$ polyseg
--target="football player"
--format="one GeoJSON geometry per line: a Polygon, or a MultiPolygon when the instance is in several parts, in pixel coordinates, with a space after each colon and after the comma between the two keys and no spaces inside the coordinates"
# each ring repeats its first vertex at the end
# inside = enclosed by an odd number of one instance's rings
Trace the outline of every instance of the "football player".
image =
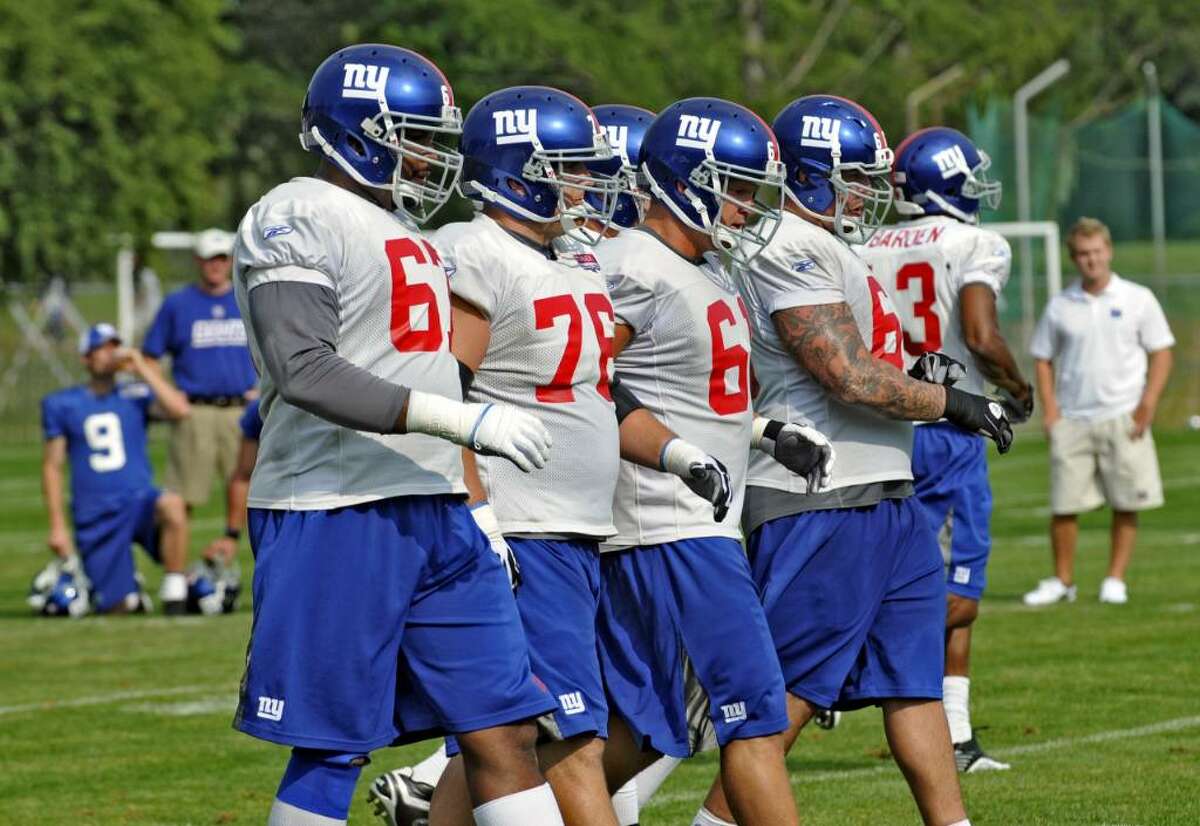
{"type": "Polygon", "coordinates": [[[302,147],[321,158],[316,174],[276,186],[251,208],[238,229],[234,280],[262,383],[263,430],[248,498],[248,526],[256,561],[253,584],[255,614],[235,726],[248,734],[293,748],[269,816],[269,826],[328,826],[345,822],[357,776],[375,748],[440,731],[456,734],[467,759],[468,784],[475,822],[483,826],[562,822],[551,791],[536,765],[533,719],[557,705],[532,676],[522,628],[503,568],[466,508],[460,447],[464,444],[527,472],[546,464],[551,438],[537,418],[499,403],[462,403],[458,368],[451,351],[448,279],[437,250],[418,228],[451,195],[462,157],[450,144],[462,128],[448,80],[432,62],[408,49],[366,43],[341,49],[323,62],[311,79],[302,112],[302,147]]]}
{"type": "Polygon", "coordinates": [[[184,571],[188,546],[188,519],[182,497],[153,487],[153,472],[147,454],[147,422],[152,418],[179,420],[189,415],[188,399],[151,367],[139,351],[123,347],[112,324],[96,323],[80,337],[79,352],[88,374],[88,382],[49,394],[41,401],[42,423],[45,440],[41,480],[49,519],[48,546],[57,558],[54,568],[74,578],[82,573],[91,587],[90,598],[83,577],[76,583],[72,598],[63,603],[56,599],[47,603],[77,617],[91,608],[97,613],[141,612],[150,606],[141,589],[130,546],[136,541],[165,571],[159,594],[165,614],[183,614],[188,590],[184,571]],[[62,466],[69,461],[71,483],[71,513],[79,559],[72,558],[71,538],[62,501],[62,466]],[[140,380],[135,382],[117,382],[117,372],[128,369],[140,380]]]}
{"type": "MultiPolygon", "coordinates": [[[[846,709],[881,704],[888,740],[926,823],[942,826],[966,823],[941,696],[944,644],[945,584],[935,535],[911,494],[912,421],[945,418],[971,432],[984,432],[1006,452],[1013,436],[1001,406],[965,391],[909,377],[903,370],[901,329],[887,293],[848,245],[865,241],[889,209],[892,153],[875,119],[861,106],[836,96],[814,95],[791,102],[773,121],[787,169],[783,223],[765,250],[739,273],[752,320],[754,369],[761,388],[755,405],[763,416],[804,415],[832,439],[838,455],[838,473],[829,491],[813,493],[808,483],[759,453],[751,456],[743,520],[751,562],[788,688],[788,748],[818,708],[846,709]]],[[[718,777],[695,822],[709,826],[733,819],[718,777]]]]}
{"type": "MultiPolygon", "coordinates": [[[[605,192],[585,191],[583,200],[594,216],[588,219],[588,230],[595,235],[611,236],[640,222],[644,214],[646,197],[638,187],[636,173],[638,153],[644,132],[655,115],[636,106],[610,104],[591,108],[595,119],[602,128],[612,156],[588,162],[587,168],[596,174],[618,179],[623,187],[617,198],[610,223],[605,223],[602,218],[608,206],[605,192]]],[[[377,816],[390,826],[409,826],[428,817],[430,800],[434,789],[447,764],[446,748],[441,747],[417,765],[398,768],[379,776],[372,784],[369,799],[377,816]]],[[[620,826],[637,823],[637,789],[632,782],[613,796],[613,804],[620,826]]],[[[558,229],[550,222],[551,233],[558,229]]],[[[561,237],[554,242],[562,247],[561,237]]],[[[563,193],[574,197],[574,192],[563,193]]]]}
{"type": "MultiPolygon", "coordinates": [[[[617,534],[605,543],[599,637],[614,721],[606,763],[615,770],[610,782],[622,782],[663,754],[682,759],[692,754],[683,664],[688,660],[705,692],[733,809],[741,825],[798,823],[778,734],[787,728],[785,689],[770,635],[740,541],[739,519],[749,448],[752,442],[783,459],[799,460],[815,486],[828,473],[831,456],[823,438],[805,427],[755,419],[751,405],[749,320],[720,253],[745,261],[762,248],[779,224],[779,205],[757,201],[759,189],[780,195],[784,172],[770,127],[745,107],[715,98],[694,98],[673,103],[649,126],[640,150],[641,173],[653,197],[643,225],[601,243],[597,250],[614,304],[618,415],[649,413],[682,437],[709,445],[729,473],[733,495],[726,513],[711,513],[669,473],[623,461],[614,506],[617,534]]],[[[666,442],[662,466],[671,467],[677,442],[666,442]]]]}
{"type": "MultiPolygon", "coordinates": [[[[674,436],[653,421],[619,427],[611,387],[613,310],[599,266],[588,246],[602,238],[623,187],[621,178],[589,170],[588,165],[613,158],[594,113],[579,99],[550,87],[523,86],[496,91],[476,103],[464,119],[462,192],[479,206],[474,221],[443,226],[434,237],[452,272],[454,352],[469,377],[471,400],[511,404],[537,413],[553,437],[556,452],[544,467],[524,477],[485,454],[465,457],[474,515],[500,553],[519,563],[516,597],[529,645],[534,672],[560,704],[552,716],[544,719],[539,758],[567,824],[616,824],[602,762],[609,712],[596,651],[596,616],[600,586],[598,541],[613,534],[612,499],[621,452],[659,468],[662,444],[674,436]]],[[[689,494],[699,508],[724,507],[729,485],[720,464],[695,446],[677,438],[668,464],[706,499],[689,494]]],[[[434,794],[430,818],[439,824],[468,822],[462,802],[461,761],[451,761],[434,794]]]]}
{"type": "MultiPolygon", "coordinates": [[[[896,211],[908,220],[878,230],[859,251],[895,302],[901,323],[905,362],[911,366],[923,355],[940,351],[970,368],[956,386],[976,394],[985,393],[985,381],[995,385],[1010,399],[1010,419],[1026,421],[1033,409],[1033,393],[998,327],[996,301],[1010,274],[1011,250],[1001,235],[978,226],[981,207],[997,208],[1001,186],[986,177],[991,160],[964,135],[947,127],[932,127],[911,134],[897,147],[894,174],[896,211]]],[[[916,496],[940,536],[947,571],[946,674],[943,680],[943,699],[959,772],[1005,769],[1009,766],[985,754],[973,734],[969,714],[969,657],[972,628],[985,585],[990,543],[989,522],[992,502],[984,439],[945,421],[917,426],[914,437],[913,470],[916,496]]]]}

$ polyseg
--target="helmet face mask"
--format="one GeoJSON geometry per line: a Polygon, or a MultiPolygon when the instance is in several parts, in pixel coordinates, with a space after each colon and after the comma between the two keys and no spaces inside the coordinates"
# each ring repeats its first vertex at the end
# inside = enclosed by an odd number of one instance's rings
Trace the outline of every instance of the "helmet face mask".
{"type": "Polygon", "coordinates": [[[619,196],[626,191],[627,181],[619,175],[607,175],[596,172],[587,165],[613,159],[612,149],[605,145],[593,147],[593,151],[571,150],[556,152],[536,150],[523,168],[522,180],[544,185],[556,194],[558,207],[555,215],[550,218],[532,219],[546,224],[555,220],[561,224],[564,235],[587,245],[596,245],[604,236],[604,231],[612,222],[619,196]],[[567,195],[569,189],[581,194],[574,202],[567,195]]]}
{"type": "Polygon", "coordinates": [[[884,224],[893,200],[893,191],[890,179],[890,157],[888,163],[870,166],[863,164],[837,164],[830,178],[830,184],[835,194],[833,229],[838,235],[851,244],[865,243],[878,228],[884,224]]]}
{"type": "Polygon", "coordinates": [[[770,242],[779,226],[781,217],[784,170],[780,161],[769,161],[765,171],[729,164],[721,164],[711,160],[706,160],[689,175],[689,185],[707,193],[715,205],[714,217],[698,197],[693,204],[707,225],[704,229],[708,231],[717,249],[726,253],[738,264],[746,265],[770,242]],[[745,222],[739,227],[725,222],[725,206],[733,206],[737,211],[748,213],[745,222]],[[747,200],[730,194],[730,189],[738,182],[749,184],[754,194],[747,200]],[[764,189],[778,193],[773,203],[760,199],[764,189]]]}

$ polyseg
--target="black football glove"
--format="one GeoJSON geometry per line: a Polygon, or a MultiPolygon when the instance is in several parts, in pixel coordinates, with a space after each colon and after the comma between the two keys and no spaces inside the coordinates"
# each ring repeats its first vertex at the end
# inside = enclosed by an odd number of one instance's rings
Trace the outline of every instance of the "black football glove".
{"type": "Polygon", "coordinates": [[[725,518],[732,495],[732,488],[727,469],[721,461],[680,438],[674,437],[664,446],[660,463],[662,469],[676,475],[696,494],[713,505],[715,521],[720,522],[725,518]]]}
{"type": "Polygon", "coordinates": [[[1000,453],[1005,453],[1010,449],[1013,439],[1012,427],[1004,408],[1000,403],[979,395],[972,394],[947,386],[944,417],[953,424],[968,431],[989,437],[995,442],[1000,453]]]}
{"type": "Polygon", "coordinates": [[[929,352],[921,355],[909,370],[908,375],[913,378],[925,382],[951,386],[966,376],[967,372],[966,367],[960,362],[941,352],[929,352]]]}
{"type": "Polygon", "coordinates": [[[1024,423],[1030,419],[1034,410],[1034,395],[1032,385],[1027,385],[1023,399],[1019,399],[1006,390],[1000,392],[1001,401],[1010,421],[1016,424],[1024,423]]]}
{"type": "Polygon", "coordinates": [[[768,454],[794,474],[804,477],[807,481],[807,493],[819,492],[829,485],[836,456],[833,446],[825,436],[809,425],[782,422],[757,416],[754,421],[752,446],[768,454]]]}

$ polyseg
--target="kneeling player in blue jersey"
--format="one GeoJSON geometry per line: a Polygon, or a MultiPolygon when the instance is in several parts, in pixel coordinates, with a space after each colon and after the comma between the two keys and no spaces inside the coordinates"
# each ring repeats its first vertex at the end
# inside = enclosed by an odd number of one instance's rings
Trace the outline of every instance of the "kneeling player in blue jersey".
{"type": "Polygon", "coordinates": [[[536,417],[497,403],[463,404],[458,365],[450,351],[450,291],[439,253],[418,227],[450,196],[462,158],[449,144],[462,128],[449,83],[436,65],[412,50],[368,43],[339,50],[320,65],[310,83],[302,112],[302,145],[321,159],[316,175],[287,181],[267,193],[243,218],[235,247],[235,287],[262,384],[263,428],[248,498],[250,538],[256,561],[253,583],[254,620],[235,728],[293,750],[268,819],[269,826],[330,826],[345,823],[357,778],[374,749],[444,733],[454,734],[462,748],[474,821],[481,826],[561,825],[556,802],[536,763],[534,718],[558,706],[532,675],[525,637],[504,569],[466,506],[460,445],[507,460],[526,472],[546,464],[552,439],[536,417]]]}
{"type": "Polygon", "coordinates": [[[123,348],[113,325],[101,323],[90,328],[81,339],[79,350],[90,378],[87,383],[47,395],[42,402],[42,421],[45,440],[41,479],[49,518],[48,545],[58,558],[57,571],[77,580],[66,602],[60,605],[57,596],[36,606],[78,615],[90,609],[102,614],[144,610],[148,605],[137,578],[131,547],[135,541],[166,569],[159,596],[167,613],[183,613],[188,588],[183,574],[189,536],[185,504],[178,495],[156,489],[146,447],[146,426],[150,418],[182,419],[190,413],[187,398],[151,369],[138,351],[123,348]],[[79,560],[73,559],[62,494],[62,465],[69,459],[71,471],[71,511],[79,560]],[[141,382],[116,382],[119,370],[131,370],[141,382]]]}

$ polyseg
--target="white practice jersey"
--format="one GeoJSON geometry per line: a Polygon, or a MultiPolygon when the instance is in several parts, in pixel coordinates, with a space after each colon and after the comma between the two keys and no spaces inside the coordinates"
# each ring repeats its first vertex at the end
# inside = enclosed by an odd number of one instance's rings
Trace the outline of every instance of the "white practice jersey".
{"type": "Polygon", "coordinates": [[[618,429],[609,386],[612,359],[613,309],[598,266],[592,253],[576,246],[552,260],[535,247],[511,235],[481,212],[471,222],[451,224],[440,228],[434,237],[450,268],[452,294],[479,309],[490,321],[490,343],[468,394],[471,401],[509,404],[536,415],[550,432],[553,442],[547,466],[526,475],[505,458],[477,456],[479,472],[502,532],[566,534],[601,537],[614,533],[611,503],[619,458],[618,429]]]}
{"type": "Polygon", "coordinates": [[[984,284],[999,296],[1009,277],[1011,266],[1011,249],[1006,239],[992,231],[942,216],[930,216],[879,229],[858,252],[893,298],[904,331],[903,340],[907,366],[925,352],[940,351],[961,362],[969,368],[967,377],[955,386],[972,393],[982,394],[989,389],[964,341],[959,296],[967,284],[984,284]]]}
{"type": "Polygon", "coordinates": [[[253,507],[296,510],[330,509],[394,496],[464,493],[460,448],[446,441],[422,434],[388,435],[350,430],[291,405],[281,398],[262,364],[257,332],[253,327],[248,300],[249,291],[263,283],[285,281],[312,283],[331,289],[337,297],[341,317],[335,351],[342,358],[393,384],[461,400],[457,363],[449,349],[450,305],[446,273],[432,244],[394,214],[342,188],[314,178],[296,178],[271,190],[247,212],[239,227],[234,252],[234,280],[238,303],[247,327],[250,348],[261,377],[263,429],[247,502],[253,507]]]}
{"type": "Polygon", "coordinates": [[[694,493],[675,475],[623,461],[613,509],[618,533],[605,547],[609,549],[712,536],[741,537],[740,521],[753,418],[750,402],[750,330],[745,308],[738,294],[735,281],[713,255],[698,263],[681,257],[648,231],[628,230],[596,247],[618,320],[634,329],[634,336],[615,361],[622,382],[656,418],[682,438],[721,460],[728,470],[734,494],[723,522],[715,522],[711,504],[694,493]]]}
{"type": "MultiPolygon", "coordinates": [[[[842,404],[796,362],[779,338],[771,314],[790,308],[842,303],[849,305],[866,347],[877,357],[902,369],[900,324],[887,293],[851,248],[830,233],[785,210],[780,227],[770,244],[738,275],[752,322],[754,348],[752,360],[760,390],[754,404],[759,415],[786,422],[807,419],[833,442],[837,455],[831,490],[872,483],[911,480],[912,424],[890,419],[863,406],[842,404]]],[[[761,451],[751,454],[747,484],[789,492],[805,492],[808,484],[761,451]]]]}

